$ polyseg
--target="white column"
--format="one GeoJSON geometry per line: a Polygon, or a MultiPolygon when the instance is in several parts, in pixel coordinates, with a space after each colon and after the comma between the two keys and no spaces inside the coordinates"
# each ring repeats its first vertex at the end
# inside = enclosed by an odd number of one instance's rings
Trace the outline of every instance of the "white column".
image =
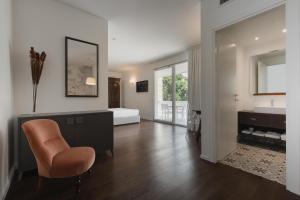
{"type": "Polygon", "coordinates": [[[286,18],[288,32],[287,35],[287,68],[288,66],[287,75],[287,141],[287,189],[293,193],[300,194],[300,0],[287,0],[287,7],[286,18]]]}

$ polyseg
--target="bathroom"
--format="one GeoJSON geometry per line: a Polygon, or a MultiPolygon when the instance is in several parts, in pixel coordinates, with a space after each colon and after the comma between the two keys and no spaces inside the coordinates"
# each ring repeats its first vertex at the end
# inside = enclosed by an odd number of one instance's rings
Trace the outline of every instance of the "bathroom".
{"type": "Polygon", "coordinates": [[[286,70],[285,55],[286,35],[288,31],[285,26],[285,6],[280,6],[271,10],[227,27],[216,32],[216,63],[217,69],[216,74],[218,78],[217,92],[218,96],[217,107],[218,159],[221,163],[261,176],[270,180],[285,184],[285,174],[286,168],[285,164],[286,132],[285,116],[286,110],[286,70]]]}

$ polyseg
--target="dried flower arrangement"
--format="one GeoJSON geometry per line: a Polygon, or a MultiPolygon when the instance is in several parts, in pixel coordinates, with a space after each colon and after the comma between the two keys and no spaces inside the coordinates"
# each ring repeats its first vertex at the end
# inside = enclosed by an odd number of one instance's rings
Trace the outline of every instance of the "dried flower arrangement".
{"type": "Polygon", "coordinates": [[[47,53],[43,52],[40,54],[37,52],[35,52],[34,47],[31,47],[30,51],[31,65],[32,80],[33,88],[33,112],[36,112],[36,108],[37,92],[38,85],[40,80],[43,69],[45,58],[46,60],[46,54],[47,53]]]}

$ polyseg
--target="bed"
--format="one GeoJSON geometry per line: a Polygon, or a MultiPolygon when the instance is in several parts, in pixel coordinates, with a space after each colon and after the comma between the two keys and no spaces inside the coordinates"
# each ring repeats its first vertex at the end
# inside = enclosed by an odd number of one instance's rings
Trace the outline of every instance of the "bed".
{"type": "Polygon", "coordinates": [[[113,112],[114,120],[114,125],[122,125],[136,123],[140,123],[140,114],[138,109],[134,109],[120,108],[111,108],[113,109],[108,109],[113,112]]]}

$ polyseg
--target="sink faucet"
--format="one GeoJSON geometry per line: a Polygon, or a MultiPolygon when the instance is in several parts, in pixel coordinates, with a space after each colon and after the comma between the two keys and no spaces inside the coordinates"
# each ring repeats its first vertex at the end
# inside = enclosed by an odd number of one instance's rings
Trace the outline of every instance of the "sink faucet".
{"type": "Polygon", "coordinates": [[[271,107],[274,107],[274,99],[271,99],[270,103],[271,107]]]}

